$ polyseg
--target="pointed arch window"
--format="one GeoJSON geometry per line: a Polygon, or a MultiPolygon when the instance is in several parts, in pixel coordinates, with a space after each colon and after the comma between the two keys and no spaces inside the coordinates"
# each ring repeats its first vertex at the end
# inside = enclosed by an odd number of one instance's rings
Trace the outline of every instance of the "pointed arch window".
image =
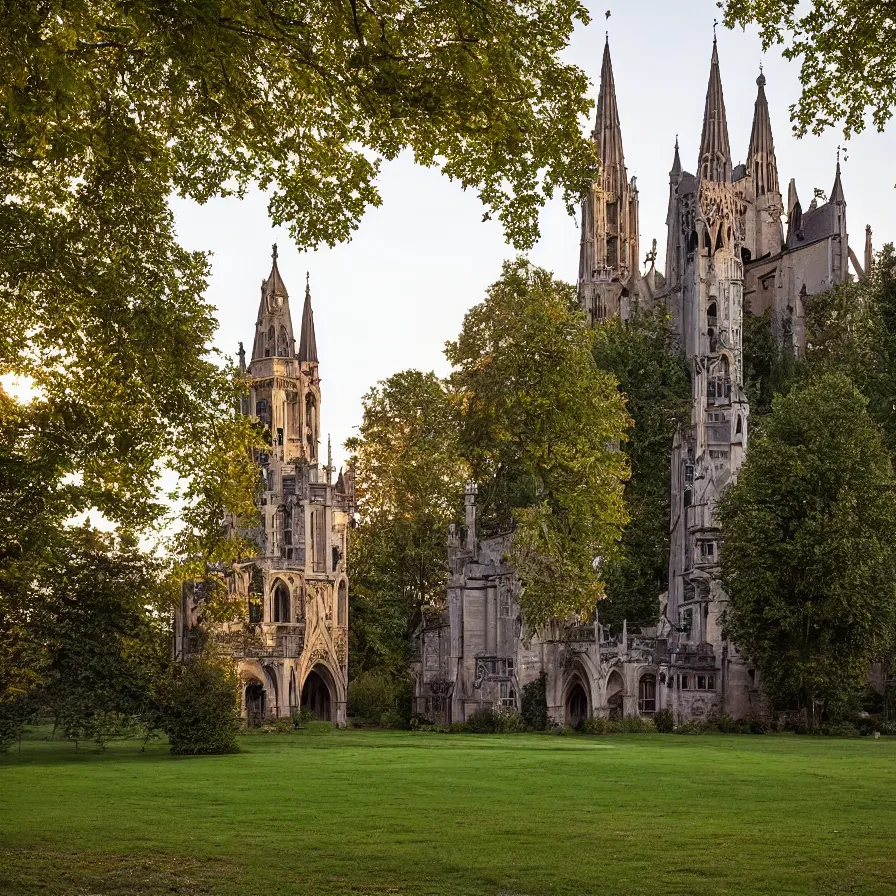
{"type": "Polygon", "coordinates": [[[275,586],[273,594],[273,622],[286,623],[291,622],[290,613],[290,596],[288,586],[280,580],[275,586]]]}
{"type": "Polygon", "coordinates": [[[337,605],[337,624],[341,626],[347,625],[347,588],[346,583],[343,579],[338,586],[337,605]]]}

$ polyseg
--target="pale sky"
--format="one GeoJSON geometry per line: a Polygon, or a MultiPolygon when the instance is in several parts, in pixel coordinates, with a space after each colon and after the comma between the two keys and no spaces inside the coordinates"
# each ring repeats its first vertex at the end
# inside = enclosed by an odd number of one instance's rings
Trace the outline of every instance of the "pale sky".
{"type": "MultiPolygon", "coordinates": [[[[486,287],[498,278],[503,260],[514,256],[497,222],[482,223],[483,208],[476,197],[434,170],[420,168],[406,155],[385,166],[379,183],[384,205],[368,212],[350,244],[299,254],[285,230],[269,225],[264,195],[213,201],[202,207],[179,200],[173,202],[179,236],[187,248],[213,251],[208,297],[219,313],[218,348],[235,353],[240,339],[251,352],[261,279],[269,274],[271,243],[278,242],[280,269],[290,293],[295,329],[299,327],[306,269],[310,277],[322,382],[322,455],[330,431],[337,465],[345,460],[342,444],[360,422],[362,395],[379,380],[407,367],[448,373],[442,346],[459,332],[465,312],[484,297],[486,287]]],[[[629,0],[604,3],[588,3],[594,21],[576,30],[565,56],[592,78],[591,98],[596,100],[605,29],[609,34],[628,175],[638,177],[642,258],[656,237],[661,261],[664,257],[668,177],[677,133],[684,169],[695,172],[715,20],[719,13],[714,0],[629,0]],[[608,24],[603,15],[608,6],[613,12],[608,24]]],[[[763,57],[757,35],[718,28],[720,64],[734,165],[744,160],[750,135],[759,63],[763,62],[782,193],[793,176],[805,208],[817,187],[830,193],[841,131],[796,140],[792,135],[788,109],[799,98],[798,64],[785,62],[775,50],[763,57]]],[[[861,259],[866,223],[873,227],[875,248],[896,239],[896,127],[881,135],[871,129],[851,141],[841,167],[851,243],[861,259]]],[[[578,220],[568,217],[558,197],[541,214],[541,240],[528,257],[563,280],[576,281],[579,245],[578,220]]],[[[583,133],[590,132],[594,121],[582,121],[583,133]]]]}

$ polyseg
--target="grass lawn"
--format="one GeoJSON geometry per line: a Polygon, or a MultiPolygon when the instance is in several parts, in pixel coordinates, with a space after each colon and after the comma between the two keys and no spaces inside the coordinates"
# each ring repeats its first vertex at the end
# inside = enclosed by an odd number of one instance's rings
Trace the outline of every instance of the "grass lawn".
{"type": "Polygon", "coordinates": [[[0,760],[0,893],[6,895],[151,896],[275,896],[279,894],[465,894],[542,896],[546,894],[896,894],[896,739],[849,740],[776,736],[450,736],[419,733],[348,731],[244,737],[241,755],[185,759],[171,757],[160,743],[141,755],[133,743],[112,745],[107,753],[78,752],[68,743],[33,740],[0,760]]]}

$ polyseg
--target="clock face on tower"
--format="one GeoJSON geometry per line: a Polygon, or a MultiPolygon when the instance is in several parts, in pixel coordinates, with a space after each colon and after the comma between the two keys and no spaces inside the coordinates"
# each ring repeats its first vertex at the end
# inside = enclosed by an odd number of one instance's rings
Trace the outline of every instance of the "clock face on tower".
{"type": "Polygon", "coordinates": [[[283,304],[283,297],[276,293],[269,296],[268,300],[269,310],[272,312],[276,312],[280,310],[283,304]]]}

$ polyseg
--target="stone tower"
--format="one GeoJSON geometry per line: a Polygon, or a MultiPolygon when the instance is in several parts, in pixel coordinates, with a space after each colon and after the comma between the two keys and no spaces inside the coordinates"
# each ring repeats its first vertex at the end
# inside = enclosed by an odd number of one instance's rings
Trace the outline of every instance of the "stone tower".
{"type": "MultiPolygon", "coordinates": [[[[248,625],[243,644],[234,654],[241,683],[242,712],[250,724],[295,713],[301,707],[340,725],[345,723],[348,655],[348,585],[346,566],[348,528],[354,509],[352,476],[340,473],[335,485],[332,481],[332,465],[319,466],[321,392],[318,357],[310,291],[307,279],[298,348],[295,341],[288,292],[279,271],[275,245],[271,273],[262,283],[252,355],[246,373],[251,389],[242,409],[264,424],[270,447],[258,456],[262,482],[258,530],[245,533],[257,543],[258,556],[227,571],[227,587],[233,599],[246,602],[248,625]]],[[[197,601],[186,594],[181,611],[180,632],[196,617],[197,601]]]]}
{"type": "Polygon", "coordinates": [[[628,318],[632,300],[640,291],[638,209],[638,192],[635,179],[629,181],[625,165],[621,130],[608,40],[604,49],[593,141],[600,163],[600,175],[583,201],[578,292],[579,303],[591,323],[617,315],[628,318]]]}
{"type": "MultiPolygon", "coordinates": [[[[700,716],[702,704],[719,706],[724,711],[745,714],[750,682],[721,632],[720,615],[728,599],[717,580],[720,534],[716,513],[717,501],[742,464],[747,441],[749,408],[742,389],[743,241],[741,205],[732,180],[732,165],[717,46],[714,40],[697,173],[696,177],[682,171],[677,145],[671,174],[667,276],[672,315],[682,349],[692,369],[692,408],[690,425],[676,435],[671,466],[671,536],[667,617],[671,625],[668,660],[661,674],[668,686],[660,689],[660,703],[682,717],[700,716]]],[[[770,139],[756,149],[755,158],[764,160],[760,179],[764,197],[770,191],[768,158],[774,159],[770,139]]],[[[774,239],[773,228],[760,228],[757,239],[774,239]]]]}

